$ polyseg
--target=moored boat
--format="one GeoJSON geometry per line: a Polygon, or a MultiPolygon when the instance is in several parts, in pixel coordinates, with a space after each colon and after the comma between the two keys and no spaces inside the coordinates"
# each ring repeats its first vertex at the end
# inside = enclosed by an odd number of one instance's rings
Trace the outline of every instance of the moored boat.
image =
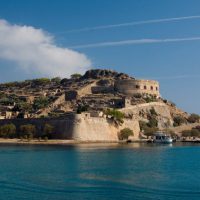
{"type": "Polygon", "coordinates": [[[154,143],[158,143],[169,144],[173,142],[173,139],[168,135],[162,132],[156,132],[154,135],[153,141],[154,143]]]}

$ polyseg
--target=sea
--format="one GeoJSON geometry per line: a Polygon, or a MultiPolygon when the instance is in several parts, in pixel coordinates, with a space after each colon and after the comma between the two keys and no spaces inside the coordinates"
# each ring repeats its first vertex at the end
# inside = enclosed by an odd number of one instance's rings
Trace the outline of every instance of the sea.
{"type": "Polygon", "coordinates": [[[111,200],[149,200],[200,200],[200,144],[179,144],[177,143],[172,145],[140,144],[134,144],[89,144],[67,145],[4,145],[0,144],[0,200],[111,200]]]}

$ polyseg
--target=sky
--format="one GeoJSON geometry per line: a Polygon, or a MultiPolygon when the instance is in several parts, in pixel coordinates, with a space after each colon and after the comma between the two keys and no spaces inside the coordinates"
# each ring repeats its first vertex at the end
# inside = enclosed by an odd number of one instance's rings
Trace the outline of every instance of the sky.
{"type": "Polygon", "coordinates": [[[68,77],[73,73],[83,73],[87,70],[93,68],[105,68],[127,73],[136,78],[149,79],[157,79],[160,83],[160,90],[162,97],[175,102],[178,107],[188,112],[200,114],[200,108],[199,104],[200,94],[199,90],[200,82],[200,0],[58,0],[54,1],[46,0],[0,0],[0,82],[22,80],[39,77],[68,77]]]}

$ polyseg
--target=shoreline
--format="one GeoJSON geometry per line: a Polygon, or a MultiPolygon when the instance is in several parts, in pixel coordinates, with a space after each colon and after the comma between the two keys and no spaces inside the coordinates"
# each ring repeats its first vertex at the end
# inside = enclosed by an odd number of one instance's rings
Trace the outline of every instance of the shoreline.
{"type": "MultiPolygon", "coordinates": [[[[29,140],[21,139],[5,139],[1,138],[0,141],[0,145],[3,144],[1,145],[11,144],[16,145],[20,144],[29,145],[67,145],[84,144],[128,144],[128,142],[126,141],[83,141],[73,140],[53,139],[45,141],[46,140],[40,140],[40,141],[36,139],[29,140]]],[[[185,140],[181,141],[177,141],[174,143],[200,143],[200,141],[192,140],[185,140]]],[[[138,140],[130,142],[129,143],[129,144],[134,143],[147,143],[147,140],[138,140]]]]}
{"type": "Polygon", "coordinates": [[[71,140],[55,139],[44,141],[46,140],[40,140],[40,141],[36,139],[28,140],[22,139],[24,140],[18,139],[2,139],[1,137],[0,141],[0,145],[3,144],[19,144],[42,145],[66,145],[83,144],[101,144],[115,144],[126,143],[125,141],[121,142],[123,141],[85,141],[71,140]]]}

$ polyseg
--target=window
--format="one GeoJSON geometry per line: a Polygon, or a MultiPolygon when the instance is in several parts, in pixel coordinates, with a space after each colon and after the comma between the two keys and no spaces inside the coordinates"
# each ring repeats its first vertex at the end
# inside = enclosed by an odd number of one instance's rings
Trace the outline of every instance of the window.
{"type": "Polygon", "coordinates": [[[153,90],[153,86],[151,86],[151,90],[153,90]]]}
{"type": "Polygon", "coordinates": [[[140,89],[140,86],[138,85],[136,85],[136,89],[140,89]]]}
{"type": "Polygon", "coordinates": [[[156,87],[157,92],[158,91],[158,87],[156,87]]]}
{"type": "Polygon", "coordinates": [[[147,88],[147,86],[144,86],[145,91],[147,88]]]}

